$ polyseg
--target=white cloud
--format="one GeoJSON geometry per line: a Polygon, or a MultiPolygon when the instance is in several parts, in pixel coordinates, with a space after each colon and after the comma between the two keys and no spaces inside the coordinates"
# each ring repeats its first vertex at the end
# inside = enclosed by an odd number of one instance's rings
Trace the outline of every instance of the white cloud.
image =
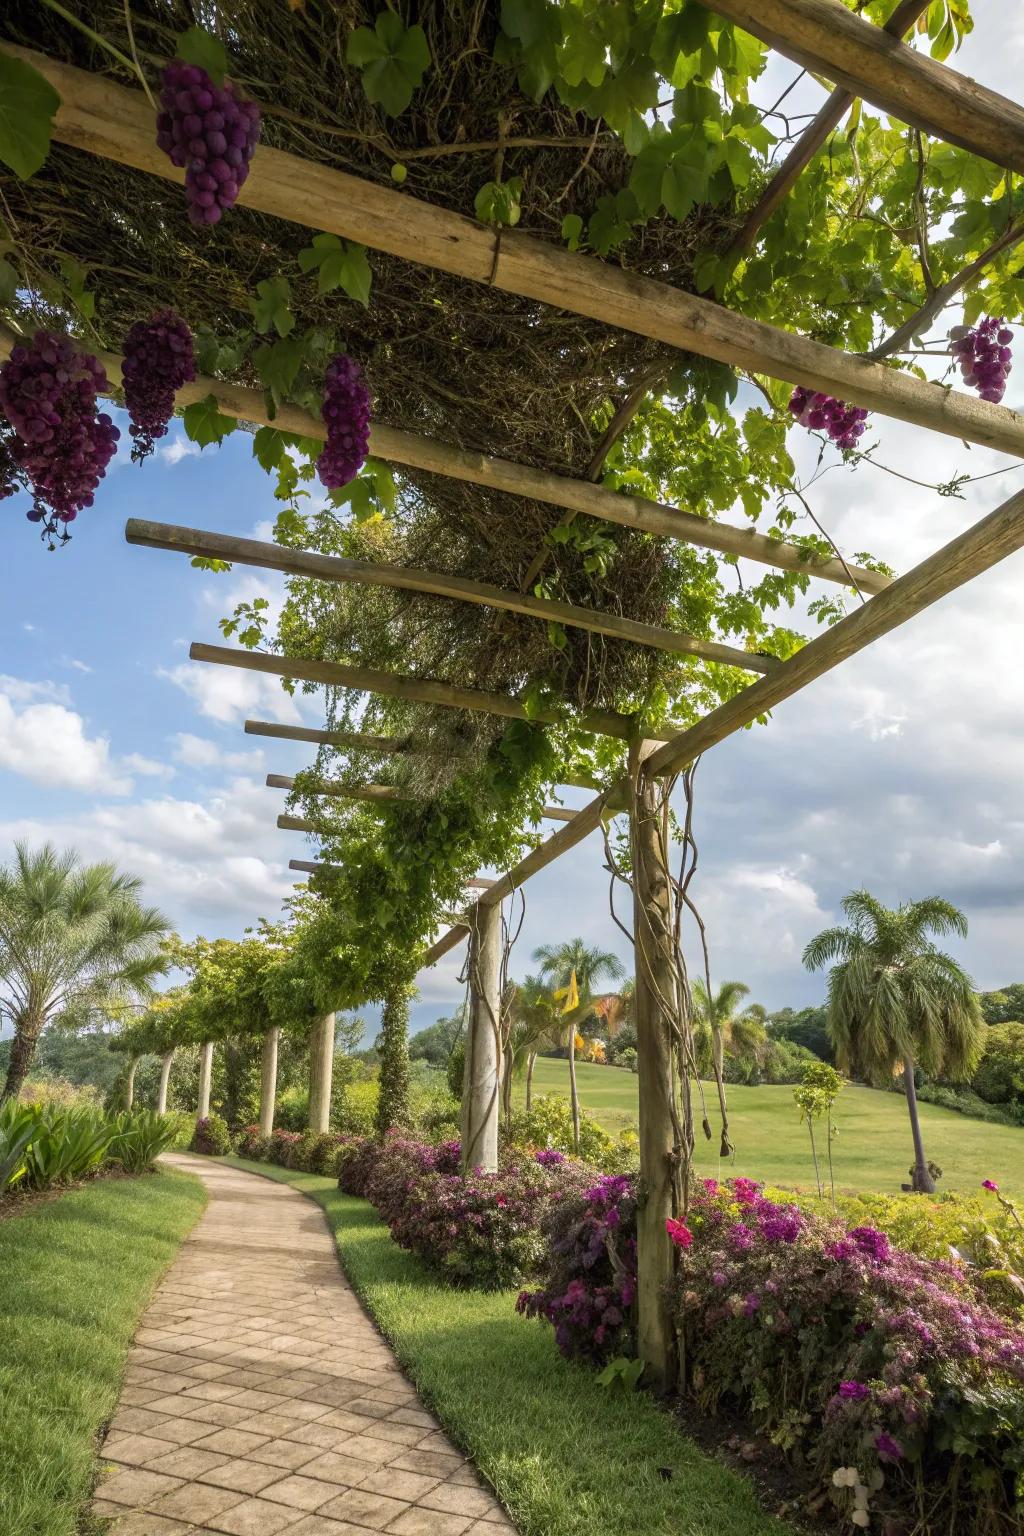
{"type": "Polygon", "coordinates": [[[172,765],[146,757],[137,753],[130,753],[121,760],[124,766],[133,772],[142,776],[158,778],[172,778],[176,771],[172,765]]]}
{"type": "Polygon", "coordinates": [[[93,668],[79,659],[71,657],[61,657],[62,664],[85,674],[92,674],[93,668]]]}
{"type": "Polygon", "coordinates": [[[156,458],[168,466],[173,467],[186,458],[197,456],[200,452],[199,446],[183,436],[175,436],[171,441],[156,449],[156,458]]]}
{"type": "Polygon", "coordinates": [[[201,714],[213,720],[227,724],[236,723],[247,715],[265,711],[286,723],[299,723],[302,718],[295,699],[287,694],[276,677],[244,671],[233,667],[190,662],[167,669],[158,669],[157,676],[166,679],[190,696],[201,714]]]}
{"type": "Polygon", "coordinates": [[[29,703],[41,700],[70,704],[71,698],[67,685],[49,680],[33,681],[0,674],[0,694],[4,694],[13,703],[29,703]]]}
{"type": "Polygon", "coordinates": [[[174,754],[177,760],[186,766],[203,769],[251,770],[261,766],[264,754],[258,749],[236,752],[225,751],[219,744],[207,738],[202,738],[190,733],[180,732],[175,736],[176,744],[174,754]]]}
{"type": "Polygon", "coordinates": [[[25,703],[19,712],[17,696],[0,690],[0,767],[29,779],[37,784],[118,796],[130,794],[132,786],[131,779],[117,771],[112,764],[108,739],[104,737],[88,737],[82,717],[64,705],[56,703],[25,703]]]}

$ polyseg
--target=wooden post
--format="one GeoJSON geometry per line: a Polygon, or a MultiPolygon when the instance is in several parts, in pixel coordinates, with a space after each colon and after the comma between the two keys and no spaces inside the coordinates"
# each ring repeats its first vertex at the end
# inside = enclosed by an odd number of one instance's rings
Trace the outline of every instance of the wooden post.
{"type": "Polygon", "coordinates": [[[467,1038],[461,1120],[462,1146],[462,1172],[467,1175],[477,1168],[494,1173],[497,1167],[501,1075],[500,1030],[500,984],[501,906],[478,906],[475,910],[475,925],[470,935],[469,968],[470,985],[469,1026],[467,1038]]]}
{"type": "Polygon", "coordinates": [[[310,1131],[323,1133],[329,1130],[335,1037],[335,1015],[332,1011],[315,1023],[310,1034],[309,1097],[308,1124],[310,1131]]]}
{"type": "Polygon", "coordinates": [[[264,1035],[262,1045],[261,1090],[259,1124],[261,1137],[269,1137],[273,1130],[275,1113],[278,1058],[279,1027],[273,1027],[264,1035]]]}
{"type": "Polygon", "coordinates": [[[126,1078],[124,1099],[126,1111],[132,1111],[134,1100],[134,1085],[136,1072],[140,1057],[136,1055],[132,1055],[129,1060],[126,1078]]]}
{"type": "Polygon", "coordinates": [[[649,741],[630,745],[630,775],[634,790],[630,807],[636,968],[636,1015],[639,1091],[640,1187],[637,1218],[638,1276],[638,1349],[651,1384],[665,1391],[675,1385],[676,1343],[670,1308],[664,1293],[675,1269],[674,1249],[664,1224],[676,1211],[673,1171],[675,1136],[672,1110],[674,1064],[668,1010],[675,1006],[677,981],[673,960],[671,899],[656,784],[640,770],[656,744],[649,741]]]}
{"type": "Polygon", "coordinates": [[[203,1043],[201,1047],[198,1092],[197,1119],[207,1118],[210,1113],[210,1104],[214,1044],[212,1040],[203,1043]]]}
{"type": "Polygon", "coordinates": [[[167,1101],[169,1080],[172,1061],[175,1053],[175,1048],[172,1048],[163,1055],[162,1059],[158,1093],[157,1112],[163,1115],[167,1110],[167,1101]]]}

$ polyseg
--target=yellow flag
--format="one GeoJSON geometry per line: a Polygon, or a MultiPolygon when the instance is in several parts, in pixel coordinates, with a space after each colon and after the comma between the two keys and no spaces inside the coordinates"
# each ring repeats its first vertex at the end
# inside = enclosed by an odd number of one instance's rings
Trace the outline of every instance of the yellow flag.
{"type": "Polygon", "coordinates": [[[566,1015],[579,1007],[579,999],[577,979],[575,968],[573,968],[568,986],[557,990],[553,994],[556,999],[565,998],[561,1014],[566,1015]]]}

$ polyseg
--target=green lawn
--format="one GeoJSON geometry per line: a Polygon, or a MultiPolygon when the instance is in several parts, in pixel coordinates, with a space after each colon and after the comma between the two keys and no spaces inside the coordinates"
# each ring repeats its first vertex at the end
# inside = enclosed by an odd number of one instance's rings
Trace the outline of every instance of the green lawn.
{"type": "Polygon", "coordinates": [[[562,1361],[549,1330],[515,1315],[514,1294],[455,1290],[440,1284],[418,1260],[398,1247],[369,1203],[339,1194],[334,1180],[231,1158],[226,1162],[292,1185],[320,1203],[334,1232],[345,1271],[430,1408],[494,1486],[525,1536],[788,1536],[791,1529],[761,1512],[748,1483],[698,1450],[648,1397],[617,1395],[598,1386],[595,1372],[562,1361]]]}
{"type": "Polygon", "coordinates": [[[188,1174],[163,1172],[132,1178],[101,1179],[0,1220],[0,1531],[5,1536],[78,1536],[91,1528],[83,1511],[94,1485],[96,1437],[115,1409],[127,1350],[140,1316],[158,1280],[203,1209],[206,1197],[201,1182],[188,1174]]]}
{"type": "MultiPolygon", "coordinates": [[[[719,1163],[716,1141],[709,1145],[700,1137],[697,1149],[698,1166],[705,1175],[741,1174],[783,1184],[814,1186],[807,1129],[799,1122],[790,1086],[728,1087],[732,1137],[736,1150],[735,1162],[719,1163]]],[[[849,1086],[840,1095],[835,1116],[840,1131],[832,1149],[838,1187],[852,1191],[896,1192],[906,1177],[913,1153],[905,1101],[898,1095],[849,1086]]],[[[939,1189],[976,1192],[983,1178],[992,1177],[1009,1192],[1024,1196],[1024,1129],[993,1125],[927,1104],[920,1105],[926,1152],[944,1170],[939,1189]]],[[[582,1107],[612,1133],[637,1120],[637,1075],[622,1070],[582,1063],[576,1069],[582,1107]]],[[[568,1068],[565,1060],[542,1058],[535,1063],[534,1092],[568,1094],[568,1068]]],[[[714,1090],[706,1087],[713,1126],[717,1123],[714,1090]]],[[[522,1103],[524,1088],[521,1079],[514,1090],[522,1103]]]]}

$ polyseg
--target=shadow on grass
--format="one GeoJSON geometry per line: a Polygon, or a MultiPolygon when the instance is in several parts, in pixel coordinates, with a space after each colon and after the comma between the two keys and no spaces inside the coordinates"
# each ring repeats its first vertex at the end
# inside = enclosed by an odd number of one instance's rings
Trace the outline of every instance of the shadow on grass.
{"type": "Polygon", "coordinates": [[[369,1203],[341,1195],[333,1180],[231,1159],[232,1163],[304,1191],[322,1206],[336,1239],[344,1270],[429,1407],[491,1482],[525,1536],[782,1536],[790,1529],[761,1510],[751,1484],[707,1456],[677,1431],[672,1419],[649,1398],[600,1388],[593,1372],[565,1361],[556,1352],[551,1331],[516,1315],[513,1293],[457,1290],[443,1284],[420,1261],[397,1246],[369,1203]]]}

